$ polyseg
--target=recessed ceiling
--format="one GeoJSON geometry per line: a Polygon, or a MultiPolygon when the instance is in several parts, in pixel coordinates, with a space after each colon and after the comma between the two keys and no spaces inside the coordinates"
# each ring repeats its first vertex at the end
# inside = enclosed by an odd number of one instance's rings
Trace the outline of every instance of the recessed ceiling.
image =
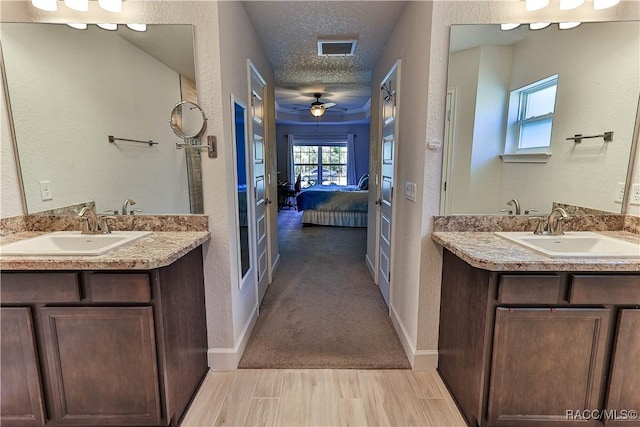
{"type": "Polygon", "coordinates": [[[266,55],[274,70],[278,122],[329,122],[367,121],[371,92],[371,79],[372,71],[395,24],[406,5],[407,1],[244,1],[243,5],[264,47],[266,55]],[[319,39],[348,40],[357,40],[357,45],[353,56],[319,56],[317,44],[319,39]],[[321,102],[333,102],[337,104],[334,109],[329,109],[323,117],[316,121],[304,107],[314,101],[313,93],[322,93],[321,102]]]}

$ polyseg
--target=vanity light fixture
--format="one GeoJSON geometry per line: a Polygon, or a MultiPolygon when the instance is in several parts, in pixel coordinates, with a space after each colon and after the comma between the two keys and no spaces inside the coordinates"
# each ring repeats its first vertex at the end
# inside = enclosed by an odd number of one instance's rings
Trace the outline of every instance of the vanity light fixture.
{"type": "Polygon", "coordinates": [[[580,22],[560,22],[562,23],[558,23],[558,25],[559,29],[564,30],[574,28],[580,25],[582,23],[580,22]]]}
{"type": "Polygon", "coordinates": [[[594,0],[594,9],[599,10],[606,9],[614,6],[618,4],[620,0],[594,0]]]}
{"type": "Polygon", "coordinates": [[[109,23],[98,23],[100,24],[95,24],[99,27],[106,30],[113,31],[117,30],[118,26],[117,24],[109,23]]]}
{"type": "Polygon", "coordinates": [[[569,10],[577,8],[584,4],[584,0],[560,0],[560,10],[569,10]]]}
{"type": "Polygon", "coordinates": [[[522,24],[518,23],[508,23],[504,24],[501,24],[501,30],[505,31],[512,30],[519,27],[522,24]]]}
{"type": "Polygon", "coordinates": [[[147,27],[147,24],[126,24],[126,26],[130,29],[134,31],[142,32],[146,31],[147,27]]]}
{"type": "Polygon", "coordinates": [[[115,13],[118,13],[122,11],[122,0],[98,0],[98,3],[101,8],[107,11],[115,13]]]}
{"type": "Polygon", "coordinates": [[[86,23],[67,23],[68,26],[72,28],[80,30],[84,30],[88,27],[86,23]]]}
{"type": "Polygon", "coordinates": [[[526,5],[526,10],[531,11],[539,10],[544,8],[549,5],[549,0],[526,0],[525,7],[526,5]]]}
{"type": "Polygon", "coordinates": [[[71,9],[82,12],[85,12],[89,10],[89,0],[64,0],[65,5],[71,9]]]}
{"type": "Polygon", "coordinates": [[[539,22],[535,23],[530,23],[529,25],[531,30],[539,30],[547,27],[551,24],[548,22],[539,22]]]}
{"type": "Polygon", "coordinates": [[[37,8],[46,11],[57,11],[57,0],[31,0],[32,5],[37,8]]]}

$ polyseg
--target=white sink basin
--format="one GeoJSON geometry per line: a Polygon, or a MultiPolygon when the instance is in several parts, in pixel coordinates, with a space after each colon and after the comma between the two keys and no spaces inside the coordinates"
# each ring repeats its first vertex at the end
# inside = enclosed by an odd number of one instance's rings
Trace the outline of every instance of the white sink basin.
{"type": "Polygon", "coordinates": [[[592,258],[640,258],[640,244],[611,237],[592,232],[567,232],[563,235],[556,236],[542,235],[536,235],[531,232],[496,232],[495,234],[536,251],[552,257],[579,258],[583,257],[592,258]]]}
{"type": "Polygon", "coordinates": [[[114,231],[109,234],[88,235],[83,234],[79,231],[61,231],[59,232],[54,232],[0,246],[0,255],[23,255],[39,256],[62,255],[100,255],[153,233],[150,231],[114,231]]]}

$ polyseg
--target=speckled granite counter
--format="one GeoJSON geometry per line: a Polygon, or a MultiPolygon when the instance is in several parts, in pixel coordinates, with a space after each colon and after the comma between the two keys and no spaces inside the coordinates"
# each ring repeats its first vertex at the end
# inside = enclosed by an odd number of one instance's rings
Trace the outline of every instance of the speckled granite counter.
{"type": "MultiPolygon", "coordinates": [[[[167,266],[210,239],[210,231],[186,231],[172,232],[156,231],[150,235],[98,256],[0,256],[0,269],[5,270],[147,270],[167,266]]],[[[43,234],[43,232],[35,232],[31,231],[12,234],[0,238],[0,244],[4,244],[43,234]]]]}
{"type": "MultiPolygon", "coordinates": [[[[482,269],[493,271],[583,271],[606,272],[640,272],[640,258],[552,258],[522,246],[496,235],[492,232],[433,232],[432,239],[472,266],[482,269]]],[[[640,235],[622,231],[607,231],[600,234],[640,243],[640,235]]]]}

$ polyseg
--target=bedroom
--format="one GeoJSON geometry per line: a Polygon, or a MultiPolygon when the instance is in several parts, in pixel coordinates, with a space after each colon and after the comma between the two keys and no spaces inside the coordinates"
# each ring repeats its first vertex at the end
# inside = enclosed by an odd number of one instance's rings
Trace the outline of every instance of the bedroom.
{"type": "Polygon", "coordinates": [[[367,227],[368,179],[369,167],[369,126],[368,119],[344,125],[338,123],[339,117],[331,117],[328,113],[313,124],[302,124],[276,123],[277,145],[277,168],[278,180],[282,188],[289,191],[289,197],[279,197],[280,208],[292,208],[301,211],[303,224],[357,227],[367,227]],[[298,176],[300,176],[300,192],[296,192],[294,187],[298,176]],[[291,189],[297,195],[292,197],[291,189]]]}

